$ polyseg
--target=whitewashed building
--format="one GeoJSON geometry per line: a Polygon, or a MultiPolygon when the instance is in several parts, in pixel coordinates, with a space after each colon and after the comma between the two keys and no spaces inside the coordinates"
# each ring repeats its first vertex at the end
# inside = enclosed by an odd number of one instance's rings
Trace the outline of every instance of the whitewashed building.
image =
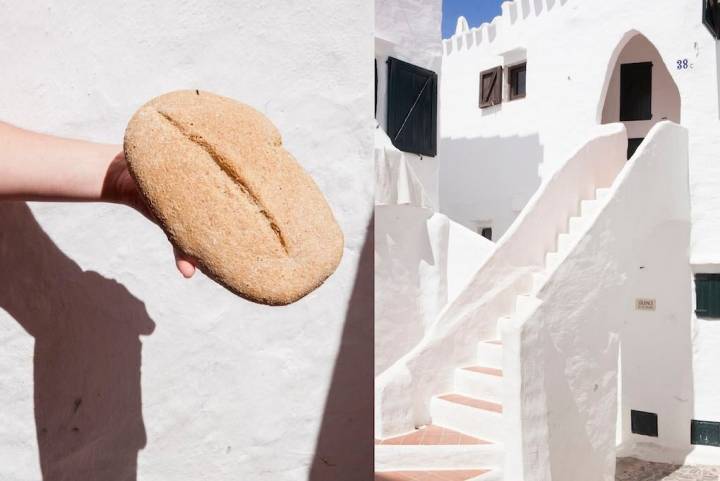
{"type": "MultiPolygon", "coordinates": [[[[720,79],[719,8],[716,0],[517,0],[502,3],[502,15],[475,29],[459,18],[455,35],[443,41],[437,96],[438,137],[436,162],[437,208],[447,217],[498,242],[459,290],[426,325],[419,340],[376,375],[376,470],[381,471],[465,470],[467,479],[586,481],[613,480],[616,456],[633,456],[647,460],[691,464],[720,464],[720,248],[720,79]],[[443,436],[454,436],[455,444],[442,443],[443,436]]],[[[378,233],[387,228],[378,214],[378,233]]]]}

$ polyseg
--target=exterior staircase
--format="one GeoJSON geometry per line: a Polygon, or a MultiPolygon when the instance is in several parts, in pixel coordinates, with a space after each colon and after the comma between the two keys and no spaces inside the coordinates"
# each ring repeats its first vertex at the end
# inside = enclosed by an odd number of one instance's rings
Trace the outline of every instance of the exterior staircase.
{"type": "Polygon", "coordinates": [[[609,301],[620,293],[628,255],[638,250],[637,239],[653,239],[659,226],[674,221],[685,227],[690,222],[687,183],[688,134],[686,129],[670,122],[658,122],[630,160],[626,160],[627,134],[622,124],[602,125],[536,192],[488,258],[454,301],[448,304],[419,343],[375,379],[375,430],[382,439],[376,446],[376,469],[379,481],[432,479],[533,481],[558,476],[574,481],[591,458],[606,471],[593,473],[592,479],[605,479],[614,468],[615,432],[597,432],[596,426],[615,425],[616,415],[608,409],[596,409],[595,401],[616,399],[612,380],[602,385],[584,382],[617,360],[617,352],[597,340],[617,329],[618,309],[609,301]],[[456,442],[444,443],[431,436],[428,442],[412,442],[421,431],[454,433],[456,442]],[[579,355],[593,359],[589,365],[556,373],[551,366],[562,366],[579,355]],[[560,461],[570,442],[581,455],[560,461]],[[570,329],[574,335],[555,335],[549,350],[541,333],[562,334],[570,329]],[[568,299],[568,284],[588,294],[568,299]],[[565,389],[566,383],[556,382],[559,374],[578,387],[575,391],[565,389]],[[606,269],[611,270],[601,283],[592,273],[606,269]],[[396,435],[426,423],[404,438],[396,435]],[[575,407],[569,412],[556,406],[565,404],[575,407]],[[631,231],[633,236],[605,234],[631,231]],[[589,342],[578,344],[577,333],[589,342]]]}
{"type": "MultiPolygon", "coordinates": [[[[432,425],[419,427],[415,432],[376,442],[376,481],[450,480],[455,481],[494,481],[503,479],[502,468],[504,460],[503,440],[505,433],[503,421],[503,344],[501,339],[489,339],[478,342],[474,363],[453,370],[453,391],[434,396],[430,405],[432,425]]],[[[540,302],[535,295],[581,237],[611,189],[601,188],[596,190],[594,199],[581,200],[577,215],[569,217],[565,231],[558,232],[554,251],[546,252],[544,268],[528,275],[529,292],[516,295],[513,312],[498,320],[498,327],[515,315],[523,315],[534,309],[540,302]]]]}

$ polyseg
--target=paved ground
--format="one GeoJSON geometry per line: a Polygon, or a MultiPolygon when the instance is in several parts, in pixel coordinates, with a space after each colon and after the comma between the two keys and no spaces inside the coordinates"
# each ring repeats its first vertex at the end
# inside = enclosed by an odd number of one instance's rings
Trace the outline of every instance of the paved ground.
{"type": "Polygon", "coordinates": [[[619,458],[617,462],[616,477],[616,481],[720,481],[720,466],[679,466],[670,464],[658,463],[652,463],[638,460],[634,458],[619,458]]]}

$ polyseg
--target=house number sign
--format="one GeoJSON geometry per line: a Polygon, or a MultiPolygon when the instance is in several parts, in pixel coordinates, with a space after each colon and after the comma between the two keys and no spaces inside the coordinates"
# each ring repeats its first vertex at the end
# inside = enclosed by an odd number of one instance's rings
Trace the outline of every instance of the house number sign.
{"type": "Polygon", "coordinates": [[[692,69],[694,68],[694,64],[689,62],[690,61],[686,58],[682,59],[680,59],[676,60],[676,66],[677,70],[683,70],[692,69]]]}
{"type": "Polygon", "coordinates": [[[656,299],[647,299],[639,298],[635,300],[635,306],[636,310],[656,311],[656,299]]]}

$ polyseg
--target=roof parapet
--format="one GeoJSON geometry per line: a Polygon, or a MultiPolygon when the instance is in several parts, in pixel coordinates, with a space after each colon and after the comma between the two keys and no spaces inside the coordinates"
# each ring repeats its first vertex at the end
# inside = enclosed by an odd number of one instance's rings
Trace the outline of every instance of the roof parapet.
{"type": "Polygon", "coordinates": [[[496,16],[490,23],[484,23],[476,28],[470,28],[465,17],[460,16],[457,21],[455,33],[450,38],[442,40],[443,49],[443,55],[447,56],[462,50],[468,50],[476,46],[493,42],[506,28],[510,28],[529,18],[537,17],[551,10],[557,6],[564,6],[568,0],[511,0],[501,3],[501,15],[496,16]]]}

